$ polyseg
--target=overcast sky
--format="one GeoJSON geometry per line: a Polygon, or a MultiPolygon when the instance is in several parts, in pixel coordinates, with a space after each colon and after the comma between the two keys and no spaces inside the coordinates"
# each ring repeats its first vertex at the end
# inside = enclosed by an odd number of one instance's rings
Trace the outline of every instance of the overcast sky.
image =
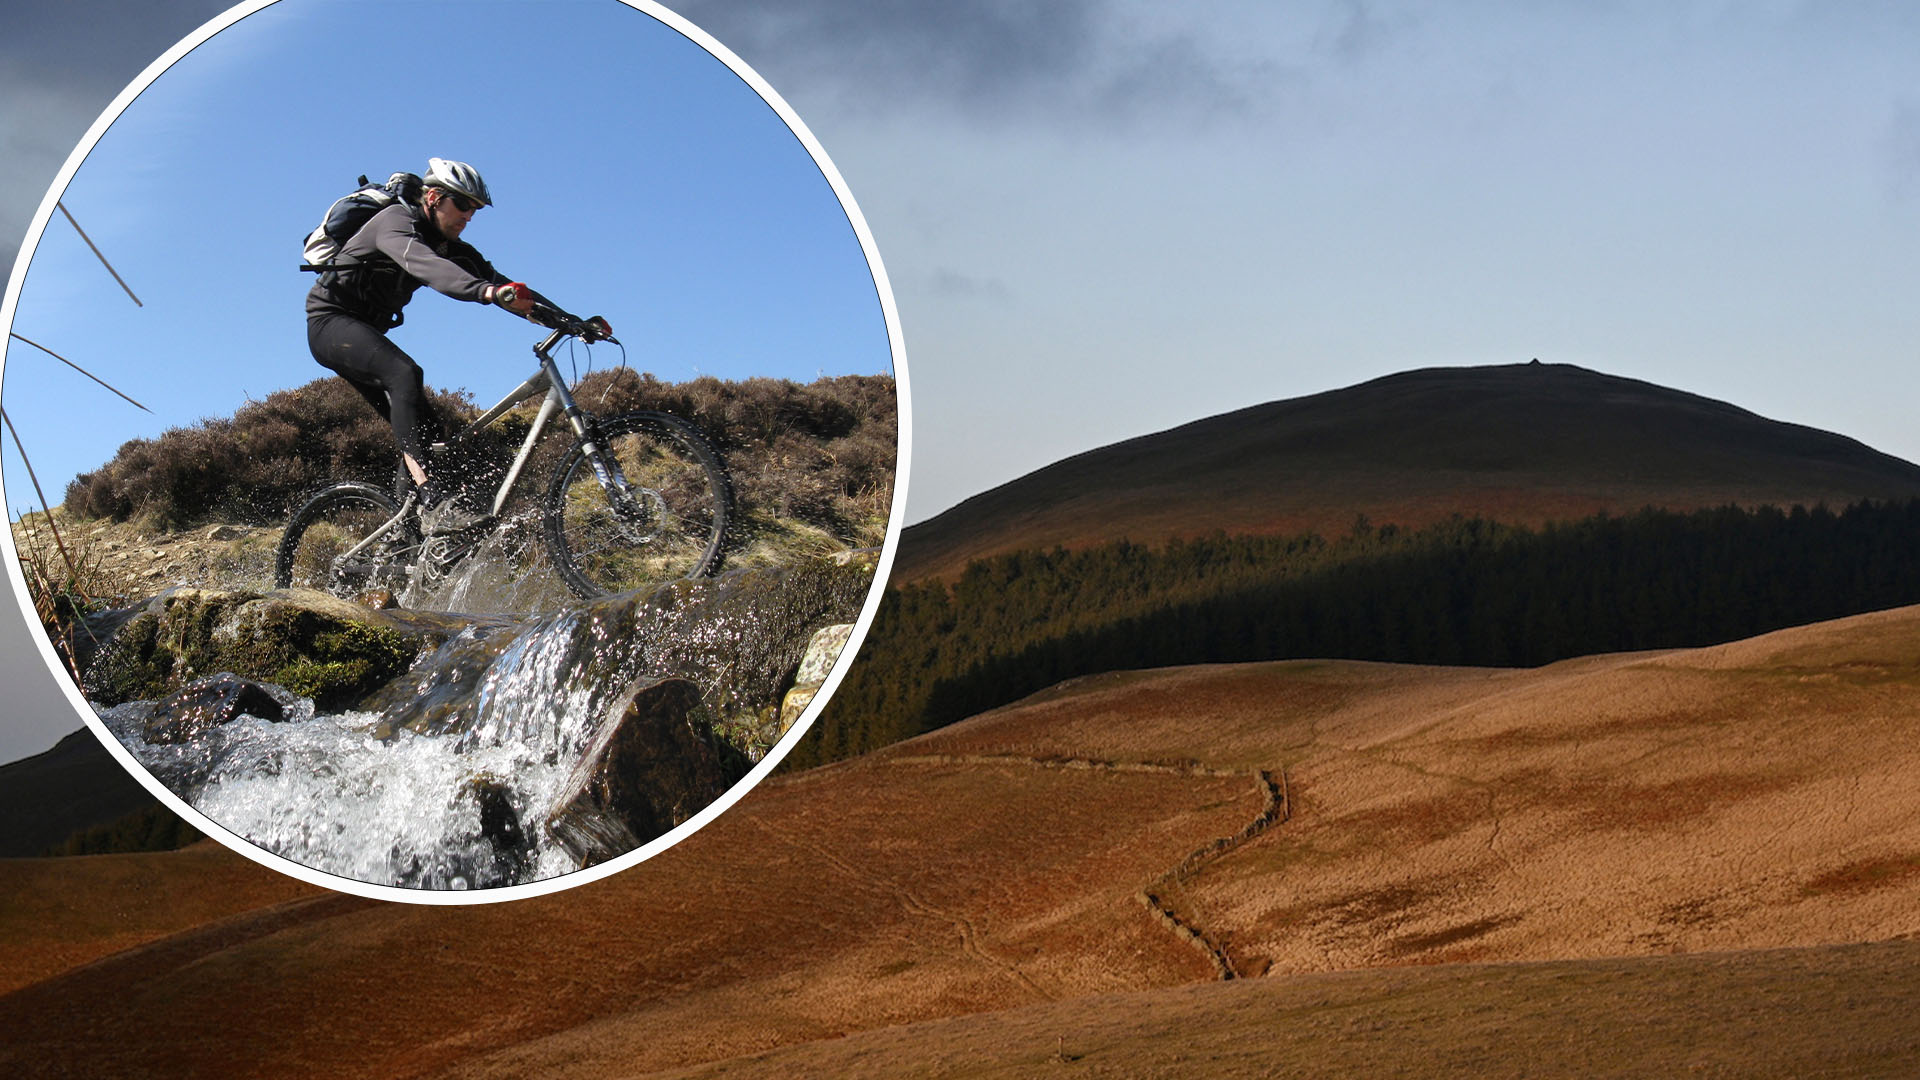
{"type": "MultiPolygon", "coordinates": [[[[1893,4],[1677,2],[1419,4],[1339,0],[1313,3],[958,0],[710,0],[676,6],[754,66],[794,106],[840,169],[872,228],[899,302],[915,399],[909,522],[1071,453],[1258,402],[1318,392],[1417,366],[1564,361],[1720,398],[1773,418],[1836,430],[1909,460],[1920,460],[1920,428],[1910,420],[1920,319],[1920,10],[1893,4]]],[[[0,257],[6,260],[62,159],[91,118],[138,68],[222,4],[52,3],[13,16],[0,52],[0,257]]],[[[475,18],[539,18],[539,2],[475,0],[475,18]]],[[[242,162],[231,187],[252,188],[242,162]]]]}

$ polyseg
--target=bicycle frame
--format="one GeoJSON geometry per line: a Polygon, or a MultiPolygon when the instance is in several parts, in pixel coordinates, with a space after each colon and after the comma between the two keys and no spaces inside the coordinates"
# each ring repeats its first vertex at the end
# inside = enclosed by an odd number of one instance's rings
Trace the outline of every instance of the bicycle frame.
{"type": "MultiPolygon", "coordinates": [[[[532,348],[540,364],[539,370],[453,437],[452,442],[458,442],[487,427],[520,404],[544,392],[546,397],[493,499],[489,517],[498,518],[534,448],[556,412],[562,414],[582,445],[582,450],[603,488],[617,497],[630,497],[632,488],[615,462],[607,457],[596,443],[592,419],[578,407],[551,354],[551,349],[569,334],[557,329],[532,348]]],[[[412,512],[418,500],[418,490],[410,491],[396,514],[338,558],[352,557],[384,538],[412,512]]]]}
{"type": "Polygon", "coordinates": [[[603,487],[614,493],[627,494],[630,487],[615,462],[608,460],[595,443],[591,418],[579,408],[550,353],[554,345],[568,335],[556,329],[532,349],[541,364],[538,371],[456,435],[452,441],[460,441],[485,428],[523,402],[544,392],[546,398],[494,497],[490,512],[495,518],[499,515],[534,447],[557,411],[563,415],[576,436],[583,443],[583,451],[603,487]]]}

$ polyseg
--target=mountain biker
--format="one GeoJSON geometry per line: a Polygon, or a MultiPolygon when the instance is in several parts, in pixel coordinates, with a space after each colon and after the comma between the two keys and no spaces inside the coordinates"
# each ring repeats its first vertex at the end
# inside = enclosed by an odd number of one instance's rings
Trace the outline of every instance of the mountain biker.
{"type": "Polygon", "coordinates": [[[403,321],[402,310],[422,283],[461,301],[498,304],[525,318],[539,295],[499,274],[478,250],[459,239],[479,207],[493,205],[485,182],[471,165],[432,157],[417,206],[402,200],[382,209],[344,243],[327,272],[321,274],[307,296],[308,340],[315,361],[347,380],[391,424],[407,470],[427,506],[437,505],[453,494],[446,478],[432,478],[425,470],[425,446],[438,436],[438,421],[425,394],[422,368],[386,336],[403,321]]]}

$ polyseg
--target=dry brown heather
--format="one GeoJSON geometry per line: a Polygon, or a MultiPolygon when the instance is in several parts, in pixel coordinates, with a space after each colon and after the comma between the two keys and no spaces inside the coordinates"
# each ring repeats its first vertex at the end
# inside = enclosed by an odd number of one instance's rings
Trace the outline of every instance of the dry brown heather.
{"type": "MultiPolygon", "coordinates": [[[[1262,1075],[1270,1068],[1341,1072],[1359,1063],[1389,1075],[1772,1073],[1899,1074],[1920,1066],[1914,1026],[1920,907],[1920,608],[1905,608],[1702,650],[1582,659],[1527,672],[1296,662],[1096,676],[872,756],[766,785],[687,843],[639,868],[553,898],[452,910],[311,897],[247,911],[177,930],[153,912],[183,894],[221,898],[261,889],[265,870],[203,850],[123,858],[166,884],[117,894],[86,858],[0,863],[0,896],[37,895],[41,971],[51,942],[107,936],[114,910],[151,941],[0,996],[0,1074],[631,1076],[726,1062],[767,1075],[894,1075],[910,1060],[967,1075],[1025,1075],[1042,1059],[1065,1075],[1262,1075]],[[1213,947],[1248,981],[1221,987],[1213,947]],[[1280,787],[1290,812],[1257,829],[1280,787]]],[[[17,930],[0,945],[0,970],[23,949],[17,930]]]]}
{"type": "Polygon", "coordinates": [[[1848,946],[1529,964],[1391,968],[1208,984],[1122,995],[1105,995],[872,1031],[652,1076],[680,1080],[810,1077],[863,1078],[1147,1078],[1406,1077],[1411,1078],[1604,1077],[1887,1077],[1911,1075],[1920,1054],[1920,1033],[1910,1021],[1920,993],[1920,942],[1903,941],[1848,946]]]}
{"type": "Polygon", "coordinates": [[[0,977],[0,995],[113,954],[177,934],[221,923],[238,914],[295,900],[331,895],[323,890],[254,866],[209,840],[163,856],[128,854],[65,858],[0,860],[0,977]]]}

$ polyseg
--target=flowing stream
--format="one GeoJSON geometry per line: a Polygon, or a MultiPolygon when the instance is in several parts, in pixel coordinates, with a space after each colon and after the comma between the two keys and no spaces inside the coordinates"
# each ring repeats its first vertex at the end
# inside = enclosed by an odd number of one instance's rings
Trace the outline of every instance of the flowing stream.
{"type": "MultiPolygon", "coordinates": [[[[144,736],[157,703],[141,700],[96,710],[110,730],[156,778],[210,818],[258,846],[313,869],[366,882],[424,889],[483,889],[554,877],[577,869],[581,861],[550,835],[545,823],[576,786],[573,775],[602,726],[618,720],[635,685],[664,675],[692,678],[734,713],[764,715],[766,701],[777,702],[813,629],[849,620],[854,607],[840,594],[816,588],[797,604],[784,572],[756,571],[601,600],[532,618],[477,617],[377,695],[377,710],[319,714],[311,701],[273,687],[285,715],[277,722],[246,715],[177,743],[149,743],[144,736]]],[[[742,773],[758,750],[734,743],[733,757],[742,773]]]]}
{"type": "Polygon", "coordinates": [[[384,726],[378,713],[315,714],[312,702],[286,695],[287,718],[274,723],[247,715],[183,744],[148,744],[141,735],[153,703],[134,702],[100,711],[108,727],[156,777],[209,817],[259,846],[306,866],[360,881],[427,889],[487,888],[556,876],[576,869],[576,860],[538,827],[553,809],[603,710],[606,689],[570,677],[586,664],[573,651],[578,613],[568,612],[521,629],[483,671],[472,693],[476,722],[463,734],[431,736],[384,726]],[[517,828],[485,828],[505,809],[517,828]]]}

